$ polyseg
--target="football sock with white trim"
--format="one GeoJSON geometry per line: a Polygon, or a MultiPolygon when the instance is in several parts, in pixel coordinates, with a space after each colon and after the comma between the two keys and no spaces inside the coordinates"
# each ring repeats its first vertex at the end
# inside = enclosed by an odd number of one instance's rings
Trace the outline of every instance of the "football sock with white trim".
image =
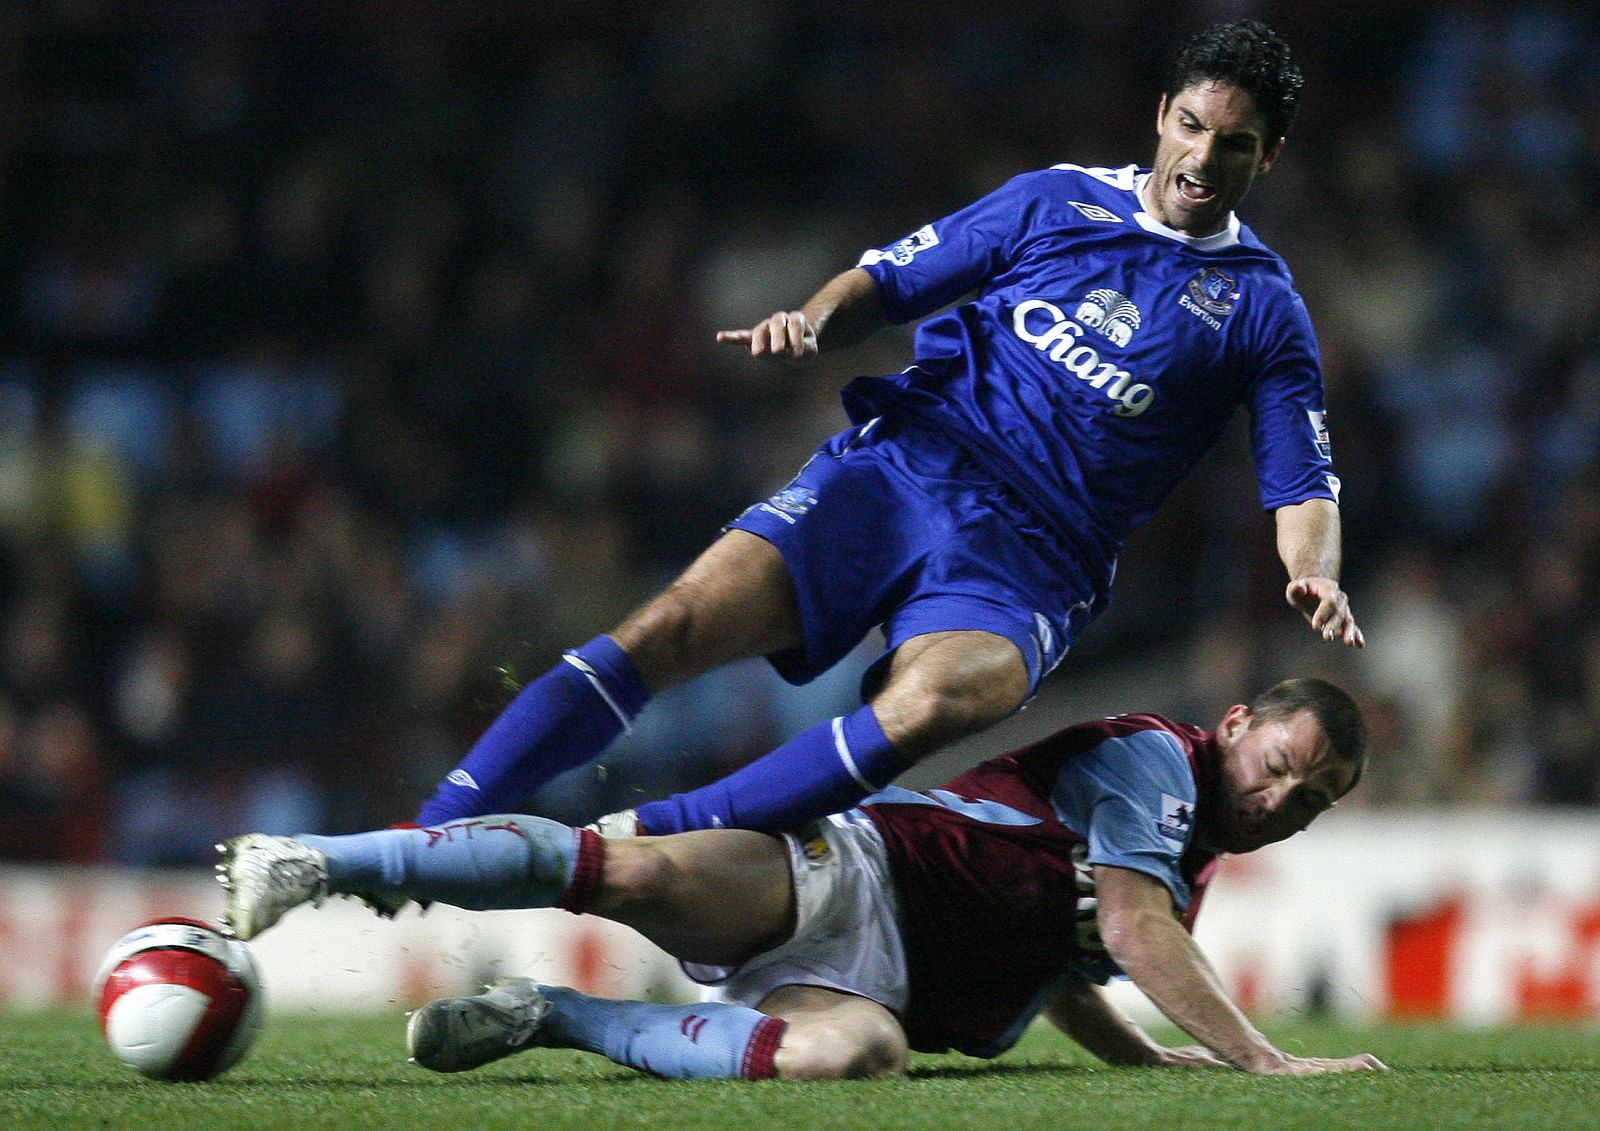
{"type": "Polygon", "coordinates": [[[525,687],[487,729],[419,811],[415,823],[428,826],[487,813],[517,810],[532,791],[556,775],[596,757],[630,726],[651,695],[625,652],[609,637],[602,635],[564,654],[560,663],[525,687]]]}
{"type": "Polygon", "coordinates": [[[580,912],[598,880],[604,848],[599,835],[538,817],[503,813],[423,828],[393,829],[342,836],[301,835],[294,838],[303,845],[321,850],[327,858],[327,888],[333,894],[393,892],[421,901],[436,901],[472,910],[510,909],[557,906],[580,912]]]}
{"type": "Polygon", "coordinates": [[[675,1005],[593,998],[568,988],[541,986],[541,991],[553,1006],[540,1027],[539,1044],[596,1052],[614,1061],[661,1077],[685,1079],[718,1078],[765,1079],[775,1075],[774,1059],[787,1023],[745,1006],[722,1002],[675,1005]]]}
{"type": "Polygon", "coordinates": [[[718,826],[773,831],[791,828],[852,806],[891,782],[903,767],[868,704],[847,715],[811,727],[769,753],[724,778],[696,790],[638,806],[635,811],[644,830],[653,836],[718,826]]]}

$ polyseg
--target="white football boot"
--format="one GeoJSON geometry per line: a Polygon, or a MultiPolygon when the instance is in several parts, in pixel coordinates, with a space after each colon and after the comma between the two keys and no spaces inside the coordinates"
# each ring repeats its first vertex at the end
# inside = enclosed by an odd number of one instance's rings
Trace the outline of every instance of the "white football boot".
{"type": "Polygon", "coordinates": [[[216,867],[218,880],[227,893],[223,924],[225,932],[245,942],[256,937],[281,919],[290,909],[308,902],[319,905],[327,894],[327,859],[325,853],[287,837],[248,833],[216,846],[223,859],[216,867]]]}
{"type": "Polygon", "coordinates": [[[639,823],[636,811],[630,808],[601,816],[584,827],[608,839],[631,839],[639,836],[639,823]]]}
{"type": "Polygon", "coordinates": [[[472,1069],[536,1045],[540,1026],[552,1007],[533,980],[522,977],[497,980],[478,996],[438,999],[410,1013],[407,1031],[409,1061],[437,1072],[457,1072],[472,1069]]]}

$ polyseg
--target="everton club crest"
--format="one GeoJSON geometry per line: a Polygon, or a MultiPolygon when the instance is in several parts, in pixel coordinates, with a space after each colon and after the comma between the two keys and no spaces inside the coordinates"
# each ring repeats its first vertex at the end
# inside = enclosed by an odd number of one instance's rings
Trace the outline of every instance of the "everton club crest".
{"type": "Polygon", "coordinates": [[[1235,290],[1236,280],[1222,271],[1206,266],[1187,283],[1188,295],[1198,307],[1218,317],[1226,316],[1232,311],[1234,301],[1240,298],[1240,294],[1235,290]]]}

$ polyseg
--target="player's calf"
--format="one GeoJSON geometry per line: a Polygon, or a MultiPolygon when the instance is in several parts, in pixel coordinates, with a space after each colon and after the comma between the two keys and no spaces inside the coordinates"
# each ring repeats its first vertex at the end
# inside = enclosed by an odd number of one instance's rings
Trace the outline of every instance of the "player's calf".
{"type": "Polygon", "coordinates": [[[599,881],[604,847],[599,835],[534,816],[495,815],[425,828],[399,828],[346,836],[269,837],[251,833],[220,846],[224,859],[217,872],[228,895],[227,921],[239,938],[251,938],[276,923],[289,909],[329,894],[442,902],[473,910],[550,907],[582,911],[599,881]]]}
{"type": "Polygon", "coordinates": [[[408,1026],[408,1046],[413,1062],[439,1072],[465,1071],[535,1046],[580,1049],[657,1076],[691,1079],[732,1078],[763,1079],[774,1075],[774,1056],[784,1035],[785,1022],[744,1006],[727,1003],[702,1003],[685,1006],[594,998],[566,988],[539,986],[527,979],[507,979],[474,997],[439,999],[412,1014],[408,1026]]]}
{"type": "Polygon", "coordinates": [[[776,1058],[776,1071],[779,1078],[793,1080],[814,1080],[872,1078],[901,1074],[905,1071],[907,1060],[903,1041],[897,1043],[885,1036],[863,1033],[830,1023],[802,1025],[792,1023],[776,1058]]]}

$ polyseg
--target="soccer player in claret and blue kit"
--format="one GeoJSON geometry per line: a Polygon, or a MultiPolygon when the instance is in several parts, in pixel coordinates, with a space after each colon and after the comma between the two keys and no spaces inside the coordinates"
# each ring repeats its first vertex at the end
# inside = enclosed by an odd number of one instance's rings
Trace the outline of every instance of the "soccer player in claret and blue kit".
{"type": "Polygon", "coordinates": [[[242,938],[254,938],[295,908],[334,893],[438,901],[478,910],[554,906],[627,923],[683,961],[691,977],[722,987],[723,1001],[680,1004],[606,1000],[521,977],[502,980],[480,995],[437,1000],[411,1015],[407,1042],[414,1062],[437,1071],[463,1071],[536,1047],[578,1048],[663,1077],[808,1079],[885,1075],[905,1070],[910,1050],[996,1056],[1041,1013],[1091,1052],[1111,1064],[1156,1067],[1232,1067],[1255,1073],[1298,1075],[1383,1068],[1372,1055],[1308,1058],[1277,1050],[1235,1006],[1189,933],[1220,852],[1249,852],[1302,831],[1357,784],[1365,758],[1365,726],[1353,699],[1325,680],[1288,680],[1227,711],[1214,732],[1143,713],[1076,725],[922,793],[891,787],[844,813],[781,835],[730,829],[619,839],[532,816],[495,815],[418,828],[329,837],[249,834],[230,841],[219,873],[227,889],[227,925],[242,938]],[[1121,971],[1200,1045],[1170,1048],[1157,1043],[1103,997],[1097,985],[1121,971]]]}
{"type": "Polygon", "coordinates": [[[842,393],[853,426],[826,441],[786,489],[744,511],[677,580],[614,629],[573,650],[519,693],[416,815],[421,825],[516,809],[543,781],[598,756],[657,692],[736,659],[763,655],[792,683],[814,679],[881,625],[888,646],[863,679],[863,706],[813,727],[716,783],[603,818],[604,828],[662,834],[702,828],[784,829],[849,807],[931,752],[1015,713],[1106,603],[1120,547],[1209,448],[1240,405],[1248,411],[1262,504],[1273,513],[1290,603],[1325,640],[1359,648],[1364,640],[1340,584],[1340,529],[1316,337],[1284,262],[1237,219],[1234,207],[1280,158],[1303,83],[1286,45],[1261,22],[1211,26],[1181,48],[1157,105],[1154,167],[1086,168],[1066,163],[1018,176],[968,207],[864,256],[803,305],[717,337],[760,358],[803,360],[919,317],[914,362],[896,375],[855,379],[842,393]]]}

